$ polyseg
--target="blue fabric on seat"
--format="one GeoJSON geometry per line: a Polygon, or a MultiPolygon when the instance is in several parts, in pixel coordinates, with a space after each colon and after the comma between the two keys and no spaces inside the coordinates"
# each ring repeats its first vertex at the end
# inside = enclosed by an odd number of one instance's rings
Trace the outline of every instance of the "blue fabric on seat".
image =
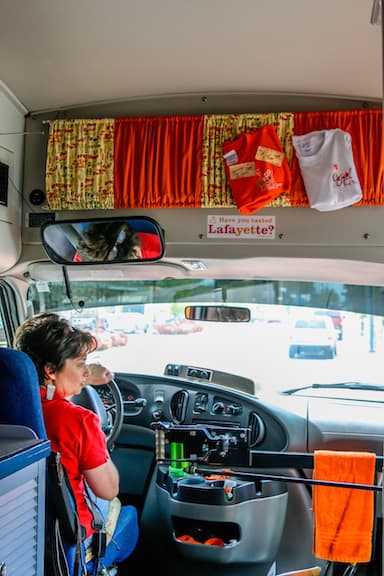
{"type": "Polygon", "coordinates": [[[47,437],[42,412],[38,376],[35,366],[29,356],[22,351],[6,348],[0,348],[0,386],[1,392],[0,415],[0,424],[21,425],[31,428],[36,434],[38,438],[47,439],[47,437]]]}
{"type": "MultiPolygon", "coordinates": [[[[0,413],[0,424],[25,426],[33,430],[39,439],[47,439],[42,410],[38,376],[36,368],[30,357],[22,351],[6,348],[0,348],[0,388],[1,392],[0,413]]],[[[48,532],[53,532],[53,523],[55,517],[46,506],[46,526],[45,543],[46,547],[45,554],[47,559],[51,553],[51,546],[53,546],[53,534],[48,532]]],[[[71,576],[77,576],[71,571],[71,576]]],[[[75,546],[72,547],[75,552],[75,546]]]]}

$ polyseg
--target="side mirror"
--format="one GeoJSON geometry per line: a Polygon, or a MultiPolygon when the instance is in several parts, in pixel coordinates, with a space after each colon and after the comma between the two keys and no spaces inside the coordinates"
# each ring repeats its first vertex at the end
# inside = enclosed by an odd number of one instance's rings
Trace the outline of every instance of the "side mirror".
{"type": "Polygon", "coordinates": [[[244,307],[226,306],[216,306],[208,305],[210,306],[199,305],[197,306],[186,306],[185,311],[185,318],[190,320],[199,321],[226,322],[249,322],[251,317],[251,313],[249,309],[244,307]]]}
{"type": "Polygon", "coordinates": [[[106,264],[119,263],[157,261],[164,257],[165,247],[163,231],[158,223],[154,219],[147,217],[134,216],[121,218],[103,218],[83,220],[71,220],[56,222],[47,222],[42,225],[41,232],[43,246],[48,256],[53,262],[63,265],[82,265],[100,263],[106,264]]]}

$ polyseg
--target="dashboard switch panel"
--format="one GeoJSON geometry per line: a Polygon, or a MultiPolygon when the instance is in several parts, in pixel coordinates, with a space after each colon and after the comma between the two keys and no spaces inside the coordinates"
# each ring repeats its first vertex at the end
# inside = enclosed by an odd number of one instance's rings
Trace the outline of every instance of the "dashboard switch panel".
{"type": "Polygon", "coordinates": [[[225,399],[220,397],[215,397],[212,404],[211,409],[211,414],[215,415],[236,416],[242,414],[243,409],[241,405],[237,403],[233,402],[229,402],[225,399]]]}
{"type": "Polygon", "coordinates": [[[208,404],[208,394],[204,393],[197,393],[196,395],[193,409],[195,413],[201,413],[206,412],[208,404]]]}
{"type": "Polygon", "coordinates": [[[180,365],[176,364],[167,364],[165,370],[165,375],[172,376],[180,376],[180,365]]]}
{"type": "Polygon", "coordinates": [[[188,367],[187,370],[187,377],[206,381],[210,381],[212,377],[212,373],[210,370],[199,368],[192,367],[188,367]]]}

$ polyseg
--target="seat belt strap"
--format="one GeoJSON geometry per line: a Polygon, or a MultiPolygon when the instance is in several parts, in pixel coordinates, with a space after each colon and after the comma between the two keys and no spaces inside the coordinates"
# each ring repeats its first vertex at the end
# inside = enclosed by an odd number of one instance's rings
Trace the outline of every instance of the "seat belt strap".
{"type": "Polygon", "coordinates": [[[85,490],[84,491],[84,496],[89,509],[93,515],[92,526],[94,533],[92,539],[92,548],[93,556],[96,562],[96,574],[99,570],[100,559],[105,556],[107,535],[105,529],[105,522],[96,504],[93,500],[86,482],[84,481],[85,490]]]}

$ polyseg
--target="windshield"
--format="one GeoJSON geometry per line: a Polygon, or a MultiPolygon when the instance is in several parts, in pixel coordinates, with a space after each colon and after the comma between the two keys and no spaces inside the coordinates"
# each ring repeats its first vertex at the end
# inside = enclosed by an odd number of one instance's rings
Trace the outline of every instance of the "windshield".
{"type": "MultiPolygon", "coordinates": [[[[35,282],[29,289],[28,300],[33,313],[49,310],[58,311],[78,327],[93,332],[97,338],[98,348],[88,359],[103,362],[114,371],[158,375],[167,374],[168,365],[182,365],[230,373],[253,381],[255,394],[260,397],[285,390],[319,384],[354,383],[382,383],[384,326],[383,321],[382,288],[315,283],[238,280],[168,280],[157,281],[71,281],[72,302],[68,299],[63,282],[35,282]],[[219,322],[186,320],[185,306],[196,305],[232,305],[250,308],[249,322],[219,322]]],[[[356,397],[355,387],[347,386],[343,397],[356,397]]]]}

